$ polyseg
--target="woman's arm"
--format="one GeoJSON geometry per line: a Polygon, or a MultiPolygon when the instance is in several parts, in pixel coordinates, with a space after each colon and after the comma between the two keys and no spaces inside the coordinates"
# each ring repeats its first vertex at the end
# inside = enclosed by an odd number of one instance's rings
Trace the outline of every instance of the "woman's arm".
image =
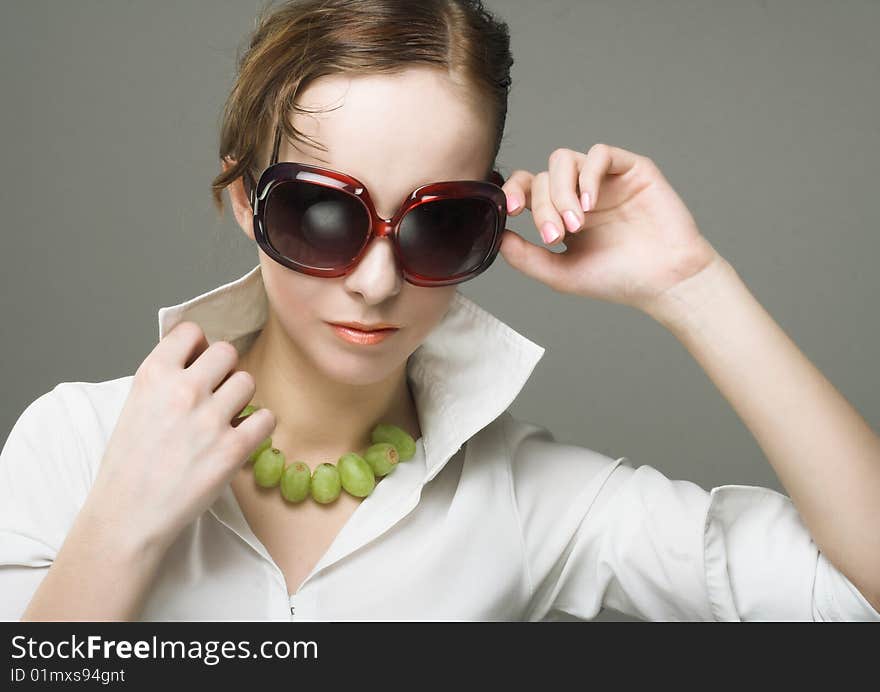
{"type": "Polygon", "coordinates": [[[33,596],[20,621],[132,621],[138,619],[145,597],[158,569],[163,551],[158,547],[139,542],[111,523],[100,519],[100,513],[87,504],[78,515],[54,561],[33,596]]]}
{"type": "Polygon", "coordinates": [[[652,159],[618,147],[597,142],[585,153],[562,147],[551,152],[547,170],[534,175],[527,170],[515,170],[504,185],[512,215],[531,208],[536,225],[550,245],[565,240],[566,251],[558,254],[533,244],[506,228],[500,251],[510,265],[558,291],[628,305],[644,311],[669,329],[698,361],[753,434],[775,470],[820,551],[854,584],[875,609],[880,610],[880,439],[858,413],[801,352],[751,294],[732,267],[701,234],[694,217],[652,159]]]}
{"type": "Polygon", "coordinates": [[[695,358],[752,433],[789,494],[817,546],[841,572],[845,574],[875,608],[880,610],[880,438],[844,397],[806,357],[754,297],[731,265],[720,257],[703,270],[665,292],[642,310],[670,330],[695,358]]]}

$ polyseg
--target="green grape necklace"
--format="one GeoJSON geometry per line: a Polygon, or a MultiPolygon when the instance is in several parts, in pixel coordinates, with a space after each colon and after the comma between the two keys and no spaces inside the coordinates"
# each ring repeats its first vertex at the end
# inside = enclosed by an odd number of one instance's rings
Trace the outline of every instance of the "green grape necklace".
{"type": "MultiPolygon", "coordinates": [[[[249,456],[248,461],[253,463],[254,476],[258,485],[266,488],[279,487],[283,498],[292,503],[298,503],[310,496],[318,503],[327,504],[337,499],[343,489],[352,496],[363,498],[372,493],[378,480],[389,474],[396,468],[398,461],[407,461],[414,456],[416,449],[415,441],[405,430],[393,424],[379,423],[371,431],[371,444],[362,456],[352,451],[341,456],[335,464],[328,462],[317,464],[313,473],[304,461],[295,461],[287,465],[284,452],[272,446],[271,437],[266,437],[249,456]]],[[[245,418],[261,407],[249,403],[235,418],[245,418]]]]}

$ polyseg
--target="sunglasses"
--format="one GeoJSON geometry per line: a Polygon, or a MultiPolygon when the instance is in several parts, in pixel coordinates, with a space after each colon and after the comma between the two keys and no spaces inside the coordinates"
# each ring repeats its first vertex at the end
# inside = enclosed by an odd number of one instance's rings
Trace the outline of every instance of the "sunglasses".
{"type": "Polygon", "coordinates": [[[435,287],[460,283],[476,277],[493,263],[499,251],[506,222],[506,196],[501,187],[505,181],[498,171],[493,171],[488,180],[444,181],[423,185],[412,192],[390,220],[378,215],[365,185],[353,177],[335,170],[291,162],[277,162],[282,130],[277,126],[271,161],[255,185],[250,170],[244,173],[244,185],[252,206],[255,240],[266,255],[287,268],[313,276],[332,278],[349,274],[364,255],[373,237],[389,237],[399,266],[406,281],[417,286],[435,287]]]}

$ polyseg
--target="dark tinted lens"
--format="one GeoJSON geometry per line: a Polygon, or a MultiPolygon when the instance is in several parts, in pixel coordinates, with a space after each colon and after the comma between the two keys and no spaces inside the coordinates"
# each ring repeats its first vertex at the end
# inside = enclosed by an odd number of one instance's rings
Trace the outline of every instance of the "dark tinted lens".
{"type": "Polygon", "coordinates": [[[305,181],[286,181],[276,185],[269,194],[265,210],[265,221],[269,243],[281,254],[301,264],[317,268],[333,268],[348,264],[357,254],[365,242],[369,226],[369,217],[363,205],[351,195],[333,188],[305,181]]]}
{"type": "Polygon", "coordinates": [[[400,247],[406,263],[411,271],[425,277],[443,279],[466,273],[474,269],[484,261],[492,247],[496,222],[496,212],[493,204],[487,199],[470,198],[430,200],[413,208],[405,215],[400,228],[400,247]]]}

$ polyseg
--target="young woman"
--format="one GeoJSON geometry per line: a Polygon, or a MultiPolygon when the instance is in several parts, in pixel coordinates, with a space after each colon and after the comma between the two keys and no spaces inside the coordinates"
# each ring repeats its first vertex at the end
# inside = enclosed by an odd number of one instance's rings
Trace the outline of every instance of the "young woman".
{"type": "Polygon", "coordinates": [[[607,607],[650,620],[876,619],[880,605],[880,439],[791,342],[700,232],[688,210],[650,158],[607,144],[552,151],[545,171],[516,170],[505,180],[494,168],[505,124],[510,64],[508,29],[474,0],[289,1],[259,21],[225,109],[214,195],[220,212],[225,189],[242,232],[257,244],[259,264],[244,276],[159,312],[159,343],[132,376],[99,383],[62,383],[25,409],[3,448],[0,483],[0,590],[4,616],[29,620],[378,619],[551,619],[563,611],[588,620],[607,607]],[[556,291],[633,306],[668,328],[700,363],[755,436],[791,497],[766,488],[731,485],[712,490],[554,439],[547,428],[514,418],[508,410],[545,351],[466,298],[455,287],[485,271],[499,252],[509,264],[556,291]],[[506,217],[530,210],[544,245],[505,229],[506,217]],[[360,461],[382,439],[392,472],[360,461]],[[381,423],[406,432],[394,442],[375,437],[381,423]],[[564,254],[546,249],[565,240],[564,254]],[[248,403],[259,410],[239,418],[248,403]]]}

